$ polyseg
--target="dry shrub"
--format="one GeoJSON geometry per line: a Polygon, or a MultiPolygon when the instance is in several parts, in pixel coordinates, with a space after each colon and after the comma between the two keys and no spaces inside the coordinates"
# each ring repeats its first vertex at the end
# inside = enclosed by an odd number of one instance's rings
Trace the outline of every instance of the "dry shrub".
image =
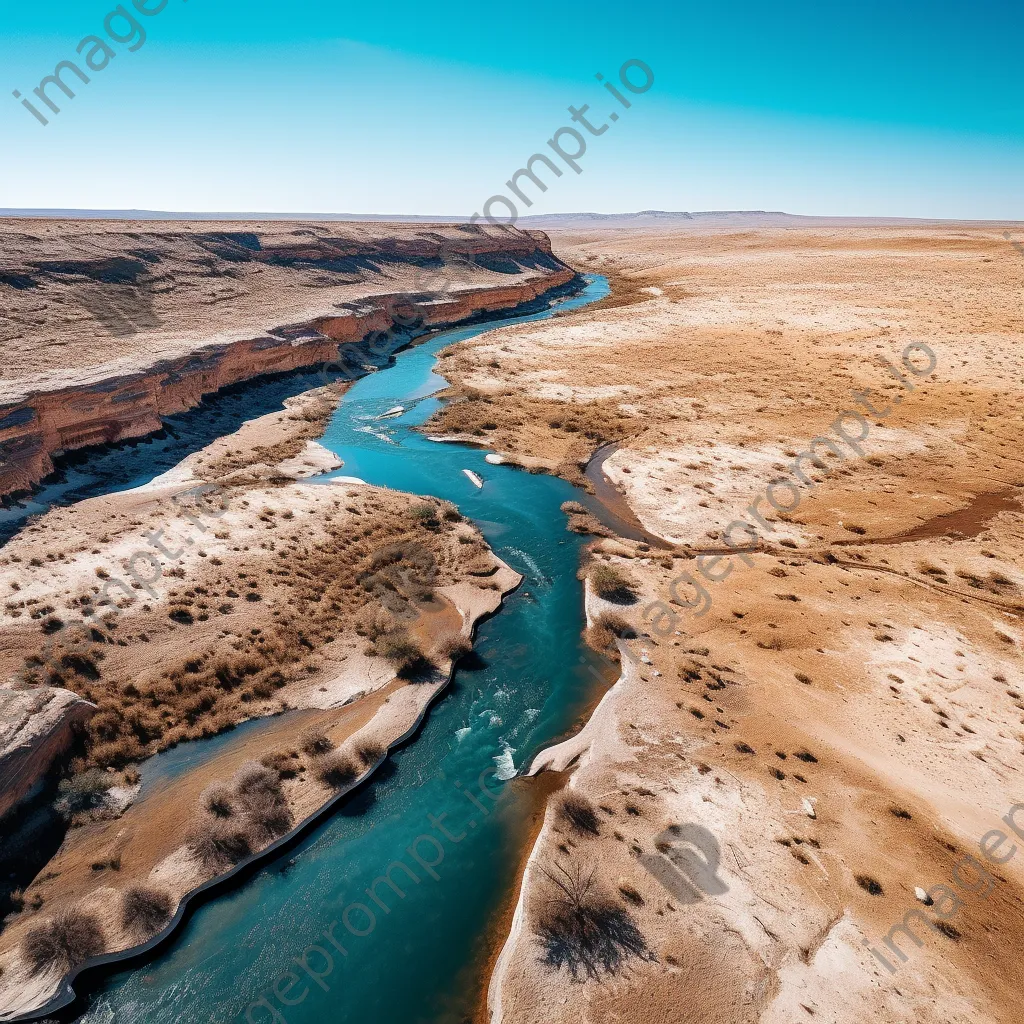
{"type": "Polygon", "coordinates": [[[63,974],[86,960],[103,952],[107,943],[98,917],[76,908],[71,908],[55,914],[53,918],[31,928],[22,941],[21,950],[24,957],[36,973],[55,968],[63,974]]]}
{"type": "Polygon", "coordinates": [[[636,602],[638,593],[635,581],[623,571],[613,566],[603,563],[593,566],[588,575],[591,585],[598,596],[605,600],[621,604],[631,604],[636,602]]]}
{"type": "Polygon", "coordinates": [[[225,819],[231,817],[234,812],[233,798],[231,789],[222,782],[215,782],[206,787],[200,797],[201,805],[207,812],[218,818],[225,819]]]}
{"type": "Polygon", "coordinates": [[[293,820],[291,812],[284,795],[280,776],[278,772],[258,762],[248,762],[239,769],[233,780],[235,796],[249,827],[248,833],[257,845],[263,845],[287,833],[292,828],[293,820]]]}
{"type": "Polygon", "coordinates": [[[382,608],[369,605],[360,610],[355,617],[355,630],[358,635],[366,637],[374,642],[394,627],[394,619],[382,608]]]}
{"type": "Polygon", "coordinates": [[[623,639],[631,639],[636,638],[637,634],[633,626],[623,617],[611,612],[602,612],[594,623],[597,628],[607,630],[616,637],[623,639]]]}
{"type": "Polygon", "coordinates": [[[600,892],[594,882],[594,871],[585,872],[576,864],[569,870],[556,863],[554,872],[544,871],[552,886],[545,909],[537,921],[536,932],[544,949],[543,962],[556,971],[566,966],[573,981],[599,978],[601,974],[616,975],[630,957],[653,961],[654,957],[629,911],[600,892]]]}
{"type": "Polygon", "coordinates": [[[171,895],[166,891],[140,885],[132,885],[124,891],[122,905],[122,924],[126,931],[142,938],[149,937],[162,929],[170,919],[173,909],[173,901],[171,895]]]}
{"type": "Polygon", "coordinates": [[[315,777],[324,784],[332,788],[340,788],[353,782],[357,779],[360,773],[360,768],[349,755],[336,750],[316,756],[312,763],[312,770],[315,777]]]}
{"type": "Polygon", "coordinates": [[[136,736],[123,736],[116,740],[93,746],[90,752],[92,762],[100,767],[121,768],[133,761],[141,760],[145,755],[145,749],[136,736]]]}
{"type": "Polygon", "coordinates": [[[226,868],[233,866],[252,854],[253,850],[252,838],[247,829],[235,823],[208,819],[199,824],[188,837],[187,844],[195,856],[206,869],[216,873],[226,868]]]}
{"type": "Polygon", "coordinates": [[[59,782],[58,790],[59,795],[54,806],[60,814],[68,820],[73,820],[78,816],[104,807],[107,793],[115,783],[115,777],[97,769],[91,769],[59,782]]]}
{"type": "Polygon", "coordinates": [[[590,800],[581,794],[573,792],[567,792],[562,797],[557,806],[556,812],[558,819],[568,825],[572,830],[581,835],[588,835],[598,836],[600,829],[599,820],[595,809],[590,800]]]}
{"type": "Polygon", "coordinates": [[[439,656],[454,663],[466,656],[472,651],[472,643],[460,633],[453,633],[442,637],[437,641],[436,650],[439,656]]]}
{"type": "Polygon", "coordinates": [[[300,737],[300,749],[309,756],[326,753],[333,749],[333,744],[323,729],[318,727],[311,727],[303,731],[300,737]]]}
{"type": "Polygon", "coordinates": [[[376,763],[384,754],[387,749],[381,744],[373,740],[365,740],[358,743],[356,747],[356,754],[366,767],[376,763]]]}
{"type": "Polygon", "coordinates": [[[288,750],[279,750],[263,756],[259,762],[277,773],[282,779],[293,778],[299,773],[298,753],[288,750]]]}
{"type": "Polygon", "coordinates": [[[291,830],[293,823],[293,816],[284,796],[258,790],[247,795],[244,804],[246,819],[250,826],[250,833],[260,846],[279,838],[291,830]]]}
{"type": "Polygon", "coordinates": [[[637,635],[635,629],[622,616],[609,612],[603,612],[597,618],[589,630],[589,638],[591,643],[596,649],[604,651],[616,651],[615,639],[634,639],[637,635]]]}
{"type": "Polygon", "coordinates": [[[379,652],[395,666],[396,674],[402,678],[409,678],[429,671],[433,666],[418,643],[403,630],[395,630],[382,638],[378,643],[379,652]]]}
{"type": "Polygon", "coordinates": [[[282,786],[280,777],[277,772],[258,762],[250,761],[242,765],[235,774],[233,781],[234,789],[239,801],[244,804],[250,799],[256,796],[265,795],[281,796],[282,786]]]}

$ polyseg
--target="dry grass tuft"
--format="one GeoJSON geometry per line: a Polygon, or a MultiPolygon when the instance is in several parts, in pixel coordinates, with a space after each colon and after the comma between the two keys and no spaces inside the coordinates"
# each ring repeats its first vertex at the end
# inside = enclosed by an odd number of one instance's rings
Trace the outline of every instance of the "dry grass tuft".
{"type": "Polygon", "coordinates": [[[360,768],[351,756],[338,750],[318,755],[312,760],[312,770],[315,777],[322,783],[332,788],[341,788],[355,781],[361,773],[360,768]]]}
{"type": "Polygon", "coordinates": [[[591,568],[588,575],[591,585],[598,596],[605,600],[620,604],[632,604],[637,601],[638,591],[636,582],[625,572],[611,565],[600,563],[591,568]]]}
{"type": "Polygon", "coordinates": [[[22,941],[21,947],[22,955],[35,973],[56,969],[62,974],[88,959],[103,952],[106,946],[106,940],[98,918],[75,907],[56,913],[53,918],[31,928],[22,941]]]}
{"type": "Polygon", "coordinates": [[[132,885],[124,891],[122,903],[122,924],[126,931],[140,938],[146,938],[160,931],[170,919],[173,911],[173,900],[168,892],[140,885],[132,885]]]}

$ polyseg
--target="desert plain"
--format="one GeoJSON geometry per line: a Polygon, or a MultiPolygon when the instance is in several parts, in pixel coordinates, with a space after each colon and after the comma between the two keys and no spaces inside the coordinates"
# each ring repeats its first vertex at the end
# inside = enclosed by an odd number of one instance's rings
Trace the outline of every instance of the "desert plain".
{"type": "MultiPolygon", "coordinates": [[[[502,327],[441,351],[446,401],[424,431],[481,445],[530,472],[552,472],[596,493],[631,529],[618,536],[572,507],[566,524],[595,533],[580,567],[590,643],[622,669],[580,730],[525,764],[516,785],[544,787],[546,811],[538,837],[523,837],[525,867],[485,973],[479,1018],[497,1024],[561,1022],[1015,1021],[1019,1015],[1024,882],[1024,602],[1023,257],[1004,234],[1016,225],[765,223],[732,218],[720,223],[549,226],[547,236],[502,232],[477,240],[471,280],[432,317],[409,268],[440,257],[428,229],[345,229],[280,227],[256,260],[251,235],[173,239],[174,274],[151,284],[158,321],[117,342],[70,331],[70,306],[50,317],[44,293],[10,285],[24,327],[6,327],[4,399],[14,412],[35,400],[50,424],[32,434],[17,417],[19,465],[4,478],[31,487],[67,446],[141,436],[211,385],[177,389],[170,411],[158,399],[197,352],[230,369],[224,386],[272,367],[232,362],[231,346],[287,337],[290,370],[298,346],[360,345],[335,319],[380,315],[380,295],[404,295],[435,325],[519,302],[585,273],[608,277],[609,297],[545,321],[502,327]],[[66,393],[114,378],[124,417],[103,397],[90,420],[66,393]]],[[[0,1016],[34,1009],[56,990],[70,965],[53,933],[53,916],[70,909],[99,926],[83,935],[92,953],[124,949],[162,927],[185,892],[266,846],[369,772],[422,715],[472,641],[473,624],[519,582],[454,506],[348,480],[310,483],[338,460],[316,442],[344,389],[319,387],[215,440],[145,486],[54,508],[28,522],[0,551],[0,675],[8,716],[5,865],[51,820],[31,800],[49,785],[68,821],[60,844],[19,876],[0,935],[0,1016]],[[197,769],[173,792],[138,798],[136,767],[155,752],[288,708],[273,746],[197,769]],[[168,550],[185,551],[152,595],[141,583],[82,616],[156,528],[168,550]],[[77,616],[98,634],[65,651],[63,626],[77,616]]],[[[46,260],[68,259],[60,247],[98,246],[120,274],[146,244],[120,227],[103,238],[46,239],[46,260]]],[[[61,267],[50,266],[45,287],[62,292],[61,267]]]]}

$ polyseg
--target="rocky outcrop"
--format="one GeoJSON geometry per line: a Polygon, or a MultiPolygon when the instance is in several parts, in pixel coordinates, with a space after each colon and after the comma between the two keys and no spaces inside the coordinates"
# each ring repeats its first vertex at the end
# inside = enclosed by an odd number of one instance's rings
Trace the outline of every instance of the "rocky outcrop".
{"type": "MultiPolygon", "coordinates": [[[[373,334],[417,322],[424,329],[462,322],[492,311],[519,305],[571,281],[576,274],[553,257],[545,235],[514,231],[473,233],[470,229],[456,238],[424,231],[412,238],[369,239],[361,242],[318,239],[261,246],[258,234],[200,236],[211,259],[297,269],[294,273],[352,273],[361,263],[390,261],[416,273],[396,274],[396,281],[424,282],[436,273],[435,282],[475,282],[470,286],[455,285],[439,294],[398,290],[341,303],[328,303],[332,312],[269,330],[251,338],[212,344],[186,344],[184,354],[158,361],[137,371],[104,375],[95,366],[68,370],[73,383],[62,387],[39,387],[0,405],[0,496],[28,489],[53,471],[53,456],[70,450],[142,436],[160,429],[162,417],[187,410],[218,389],[263,375],[337,363],[346,346],[356,346],[373,334]],[[494,284],[475,286],[482,276],[494,284]]],[[[15,276],[22,291],[33,288],[33,274],[55,273],[48,262],[43,268],[22,267],[15,276]]],[[[73,266],[60,265],[60,274],[83,273],[89,268],[81,260],[73,266]]],[[[296,283],[312,288],[305,275],[296,283]]]]}
{"type": "Polygon", "coordinates": [[[55,759],[66,750],[72,741],[75,725],[88,719],[95,709],[94,705],[68,690],[47,687],[22,691],[0,690],[0,817],[37,787],[55,759]]]}

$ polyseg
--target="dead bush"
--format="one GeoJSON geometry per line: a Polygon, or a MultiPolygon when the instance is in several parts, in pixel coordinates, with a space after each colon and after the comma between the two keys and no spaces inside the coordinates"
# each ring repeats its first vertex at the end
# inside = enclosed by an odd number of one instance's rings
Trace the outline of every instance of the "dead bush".
{"type": "Polygon", "coordinates": [[[282,784],[279,774],[275,771],[258,762],[252,761],[244,764],[236,773],[233,780],[234,790],[240,802],[244,805],[251,799],[258,796],[269,795],[280,798],[282,791],[282,784]]]}
{"type": "Polygon", "coordinates": [[[56,913],[54,917],[28,930],[20,947],[23,955],[35,973],[55,969],[62,974],[105,950],[106,940],[98,918],[75,907],[56,913]]]}
{"type": "Polygon", "coordinates": [[[633,626],[623,617],[611,612],[602,612],[595,621],[595,626],[600,629],[606,629],[615,636],[622,639],[631,639],[636,638],[637,634],[633,626]]]}
{"type": "Polygon", "coordinates": [[[580,835],[588,835],[598,836],[600,829],[599,819],[592,803],[584,795],[573,792],[567,792],[559,801],[556,812],[558,819],[580,835]]]}
{"type": "Polygon", "coordinates": [[[323,729],[318,727],[310,727],[303,732],[300,737],[300,749],[309,756],[326,753],[333,749],[333,744],[323,729]]]}
{"type": "Polygon", "coordinates": [[[373,605],[368,605],[360,610],[355,617],[355,630],[358,635],[366,637],[371,641],[375,641],[392,629],[394,624],[394,618],[381,608],[373,605]]]}
{"type": "Polygon", "coordinates": [[[233,866],[252,854],[253,850],[252,838],[248,830],[235,822],[208,819],[199,824],[190,834],[187,840],[187,845],[204,868],[215,873],[233,866]]]}
{"type": "Polygon", "coordinates": [[[286,834],[293,827],[293,817],[290,809],[283,796],[260,790],[256,790],[245,797],[245,815],[250,827],[250,833],[259,845],[264,845],[286,834]]]}
{"type": "Polygon", "coordinates": [[[131,885],[124,891],[122,902],[122,924],[126,931],[140,938],[146,938],[160,931],[170,919],[173,909],[173,901],[171,895],[166,891],[140,885],[131,885]]]}
{"type": "Polygon", "coordinates": [[[388,634],[377,643],[380,653],[395,666],[396,674],[402,678],[411,678],[429,671],[433,666],[418,643],[403,630],[398,630],[388,634]]]}
{"type": "Polygon", "coordinates": [[[319,781],[332,788],[340,788],[356,780],[360,773],[360,769],[350,756],[337,750],[319,755],[313,760],[312,766],[313,774],[319,781]]]}
{"type": "Polygon", "coordinates": [[[61,781],[58,786],[59,795],[54,805],[57,811],[68,820],[73,820],[75,817],[104,807],[107,793],[117,780],[108,773],[93,768],[72,777],[61,781]]]}
{"type": "Polygon", "coordinates": [[[557,972],[564,966],[574,981],[597,980],[601,974],[617,975],[628,959],[654,960],[654,956],[629,911],[600,892],[594,882],[594,870],[586,872],[577,865],[568,869],[556,863],[554,872],[544,872],[551,884],[550,895],[536,925],[536,932],[544,949],[543,962],[557,972]]]}
{"type": "Polygon", "coordinates": [[[286,750],[279,750],[263,756],[260,760],[261,764],[274,771],[283,779],[294,778],[299,772],[298,753],[286,750]]]}
{"type": "Polygon", "coordinates": [[[200,797],[201,805],[204,809],[215,817],[222,819],[230,818],[234,812],[233,794],[230,788],[222,782],[215,782],[206,787],[200,797]]]}
{"type": "Polygon", "coordinates": [[[460,633],[453,633],[442,637],[437,641],[436,650],[439,656],[454,663],[467,656],[472,650],[472,643],[460,633]]]}
{"type": "Polygon", "coordinates": [[[602,563],[594,566],[588,574],[591,585],[598,596],[605,600],[620,604],[632,604],[636,602],[638,592],[636,583],[629,575],[612,565],[602,563]]]}
{"type": "Polygon", "coordinates": [[[94,746],[90,751],[91,761],[101,768],[109,767],[121,768],[131,762],[141,760],[145,755],[145,749],[135,735],[123,736],[116,740],[94,746]]]}
{"type": "Polygon", "coordinates": [[[383,745],[373,740],[364,740],[359,743],[356,748],[356,753],[360,760],[368,767],[377,762],[382,757],[386,750],[383,745]]]}
{"type": "Polygon", "coordinates": [[[616,659],[618,659],[616,643],[616,639],[631,639],[636,638],[637,634],[633,627],[621,616],[610,612],[602,612],[588,631],[588,639],[594,648],[601,651],[613,652],[616,659]]]}

